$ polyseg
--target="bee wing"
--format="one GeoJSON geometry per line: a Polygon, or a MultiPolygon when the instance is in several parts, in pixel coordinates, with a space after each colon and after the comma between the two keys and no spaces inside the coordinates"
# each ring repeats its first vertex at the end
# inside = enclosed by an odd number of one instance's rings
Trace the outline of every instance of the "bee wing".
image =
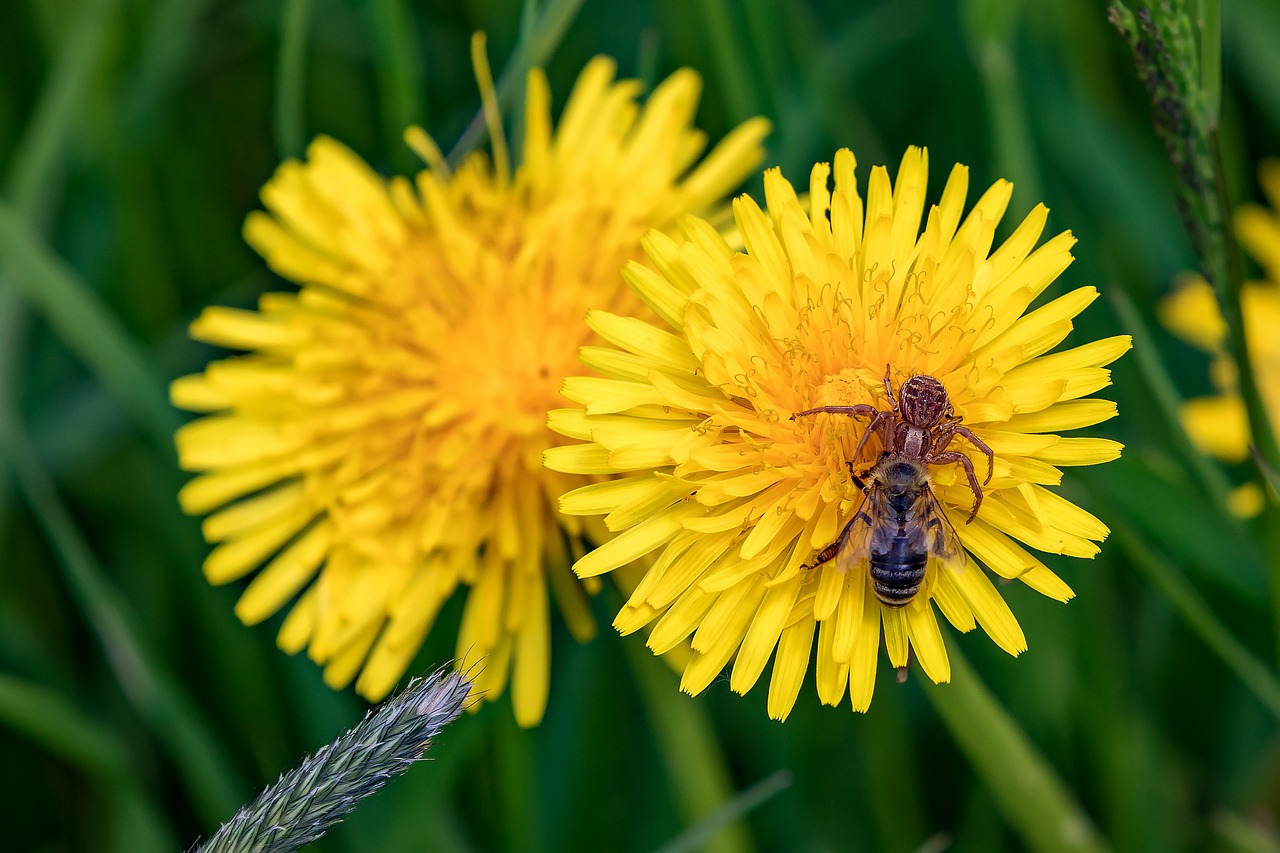
{"type": "Polygon", "coordinates": [[[966,563],[965,551],[962,540],[932,490],[926,486],[919,529],[925,538],[924,544],[931,556],[948,565],[955,571],[961,571],[966,563]]]}
{"type": "Polygon", "coordinates": [[[843,572],[849,572],[867,563],[870,554],[873,535],[884,526],[877,522],[884,513],[882,506],[883,502],[878,498],[878,490],[872,488],[853,517],[847,524],[842,536],[843,540],[836,559],[838,568],[843,572]]]}

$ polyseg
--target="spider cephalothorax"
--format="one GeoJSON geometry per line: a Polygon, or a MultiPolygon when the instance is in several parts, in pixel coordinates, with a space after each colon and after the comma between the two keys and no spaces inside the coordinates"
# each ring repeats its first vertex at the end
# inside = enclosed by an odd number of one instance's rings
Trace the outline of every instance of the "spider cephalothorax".
{"type": "Polygon", "coordinates": [[[869,404],[817,407],[792,414],[792,419],[819,413],[841,414],[872,418],[854,453],[855,458],[859,456],[869,436],[874,433],[880,434],[885,451],[930,465],[960,464],[964,469],[975,498],[969,521],[975,518],[983,498],[982,485],[989,483],[993,472],[994,452],[961,423],[954,410],[944,386],[937,378],[927,375],[916,375],[906,379],[895,396],[890,379],[890,366],[886,366],[884,385],[891,409],[880,410],[869,404]],[[957,436],[963,437],[988,458],[988,473],[983,483],[979,484],[972,462],[965,453],[946,449],[957,436]]]}

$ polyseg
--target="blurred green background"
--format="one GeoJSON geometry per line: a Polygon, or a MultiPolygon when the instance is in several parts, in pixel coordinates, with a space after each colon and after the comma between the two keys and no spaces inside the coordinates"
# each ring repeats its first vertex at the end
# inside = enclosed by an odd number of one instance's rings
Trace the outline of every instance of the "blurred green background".
{"type": "MultiPolygon", "coordinates": [[[[511,0],[319,0],[278,3],[193,0],[10,0],[0,5],[0,736],[0,846],[7,850],[171,850],[186,847],[301,757],[357,720],[367,707],[350,693],[329,692],[313,664],[275,650],[276,621],[246,630],[231,615],[239,587],[208,588],[197,521],[180,515],[171,431],[184,417],[166,406],[166,384],[219,354],[185,339],[185,326],[205,304],[251,305],[261,291],[285,287],[240,240],[240,225],[277,163],[318,132],[341,139],[386,174],[418,168],[399,136],[403,125],[420,122],[448,149],[479,108],[467,50],[472,31],[486,29],[493,66],[504,67],[535,4],[511,0]]],[[[1140,328],[1104,296],[1077,323],[1077,341],[1128,331],[1139,337],[1113,374],[1122,416],[1091,431],[1126,442],[1125,458],[1095,470],[1069,470],[1062,491],[1115,529],[1097,561],[1046,560],[1079,594],[1065,607],[1016,584],[1003,588],[1031,646],[1014,661],[979,633],[950,636],[1117,850],[1276,850],[1280,793],[1276,633],[1259,530],[1226,516],[1220,485],[1251,476],[1194,458],[1170,418],[1164,377],[1181,396],[1209,393],[1208,359],[1155,326],[1154,303],[1195,260],[1173,205],[1173,178],[1155,139],[1130,54],[1097,1],[899,2],[644,0],[582,3],[547,63],[558,105],[587,58],[604,52],[650,83],[683,64],[701,71],[707,84],[699,123],[714,139],[753,113],[774,119],[768,162],[803,183],[813,162],[849,145],[862,165],[896,164],[909,143],[929,146],[934,202],[952,162],[971,165],[971,199],[1000,176],[1017,185],[1005,233],[1039,200],[1051,207],[1050,231],[1074,230],[1077,260],[1045,298],[1088,283],[1131,298],[1140,328]]],[[[596,601],[601,636],[581,647],[556,625],[551,705],[540,729],[517,730],[506,698],[451,726],[421,765],[370,801],[314,849],[336,851],[658,849],[724,799],[786,769],[794,783],[756,808],[719,850],[1016,850],[1025,848],[926,700],[917,675],[897,686],[885,661],[870,714],[820,707],[810,681],[785,725],[767,720],[764,688],[737,698],[722,678],[696,701],[677,694],[675,675],[607,627],[620,599],[608,591],[596,601]]],[[[1280,151],[1280,3],[1241,0],[1224,4],[1224,152],[1235,201],[1257,198],[1256,162],[1280,151]]],[[[414,669],[427,670],[451,657],[456,605],[433,632],[414,669]]],[[[541,14],[573,13],[575,3],[550,2],[541,14]]]]}

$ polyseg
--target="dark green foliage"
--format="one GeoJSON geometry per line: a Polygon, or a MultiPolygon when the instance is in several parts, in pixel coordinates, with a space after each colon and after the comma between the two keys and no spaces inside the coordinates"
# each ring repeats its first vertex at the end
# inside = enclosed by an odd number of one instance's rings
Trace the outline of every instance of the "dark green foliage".
{"type": "MultiPolygon", "coordinates": [[[[1018,185],[1000,238],[1039,200],[1051,207],[1050,231],[1073,230],[1077,260],[1044,299],[1085,284],[1128,295],[1118,312],[1103,298],[1077,320],[1079,341],[1145,328],[1137,351],[1114,365],[1120,417],[1089,431],[1126,442],[1125,458],[1096,470],[1067,470],[1063,492],[1117,530],[1097,560],[1046,559],[1078,592],[1065,607],[1014,584],[1004,588],[1031,648],[1014,661],[978,633],[950,638],[1115,850],[1262,850],[1275,845],[1280,803],[1280,739],[1272,710],[1277,630],[1269,566],[1280,564],[1264,536],[1279,525],[1231,520],[1221,502],[1227,487],[1258,475],[1194,457],[1172,416],[1180,398],[1209,393],[1208,359],[1160,330],[1152,308],[1179,271],[1195,268],[1232,206],[1256,196],[1256,163],[1280,152],[1280,9],[1270,0],[1237,0],[1223,8],[1220,99],[1191,0],[1167,7],[1179,20],[1116,13],[1131,45],[1115,33],[1100,2],[716,0],[573,3],[569,0],[293,0],[281,3],[192,0],[16,0],[0,4],[0,668],[0,799],[5,850],[173,851],[211,834],[237,807],[308,752],[358,722],[367,708],[349,692],[330,692],[313,664],[274,648],[279,619],[247,629],[231,615],[239,589],[207,586],[198,521],[180,514],[164,384],[203,365],[216,353],[185,338],[185,326],[205,304],[250,305],[262,291],[285,287],[240,240],[240,225],[281,156],[320,132],[342,139],[384,173],[416,168],[398,134],[405,121],[423,123],[448,151],[472,122],[479,103],[467,53],[471,31],[485,28],[496,74],[520,42],[525,7],[567,24],[547,63],[557,109],[588,57],[614,54],[623,73],[655,80],[684,64],[701,71],[706,84],[699,122],[713,140],[756,109],[774,119],[768,162],[802,185],[813,162],[851,146],[863,178],[875,163],[895,168],[907,144],[929,146],[933,201],[954,161],[971,166],[971,199],[1000,176],[1018,185]],[[1192,240],[1176,209],[1191,186],[1192,240]]],[[[638,676],[639,638],[618,639],[608,627],[619,600],[608,590],[594,601],[601,636],[580,647],[557,625],[547,722],[532,732],[516,730],[505,698],[453,724],[416,766],[313,846],[317,851],[657,850],[714,807],[696,780],[720,780],[740,793],[786,769],[794,778],[716,843],[747,839],[761,850],[1022,850],[1032,843],[1002,812],[916,681],[895,685],[886,660],[869,714],[818,707],[811,675],[787,724],[767,721],[764,685],[740,698],[719,681],[696,701],[676,694],[677,679],[659,664],[638,676]],[[677,777],[672,732],[711,732],[696,750],[708,763],[677,777]]],[[[451,657],[460,606],[447,607],[413,671],[451,657]]]]}

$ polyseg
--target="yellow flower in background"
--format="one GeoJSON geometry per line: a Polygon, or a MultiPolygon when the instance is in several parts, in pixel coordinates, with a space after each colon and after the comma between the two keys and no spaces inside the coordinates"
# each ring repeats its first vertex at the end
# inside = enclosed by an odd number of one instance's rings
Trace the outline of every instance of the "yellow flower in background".
{"type": "MultiPolygon", "coordinates": [[[[187,513],[208,514],[203,531],[214,547],[204,567],[211,583],[229,582],[261,568],[237,604],[237,616],[252,625],[294,601],[278,637],[290,653],[306,647],[335,689],[359,676],[356,690],[373,701],[385,695],[410,664],[446,600],[461,586],[468,589],[456,650],[461,665],[482,659],[476,693],[492,700],[511,678],[516,718],[526,726],[542,719],[547,697],[550,647],[548,588],[571,631],[582,640],[595,632],[582,585],[568,570],[588,539],[606,538],[603,524],[560,515],[554,503],[559,494],[596,478],[545,471],[541,454],[562,440],[546,428],[546,410],[565,404],[558,390],[565,375],[591,373],[578,362],[579,348],[600,342],[582,321],[590,307],[630,314],[643,307],[618,274],[623,263],[641,257],[640,237],[688,211],[709,211],[759,165],[767,123],[757,119],[740,126],[699,163],[706,137],[692,126],[701,80],[689,69],[674,73],[640,106],[638,81],[615,81],[615,63],[598,57],[584,69],[554,130],[546,78],[538,69],[528,75],[522,160],[512,177],[481,44],[477,41],[477,66],[494,144],[493,162],[475,152],[452,174],[431,139],[415,128],[405,136],[431,166],[413,179],[383,179],[340,143],[319,137],[303,162],[286,161],[261,193],[267,212],[249,215],[244,236],[277,273],[301,285],[297,293],[266,293],[255,311],[210,307],[190,327],[193,338],[248,352],[173,383],[172,399],[177,406],[210,414],[182,428],[176,438],[183,468],[200,472],[179,495],[187,513]]],[[[618,363],[612,352],[600,352],[598,366],[618,363]]]]}
{"type": "MultiPolygon", "coordinates": [[[[563,390],[583,407],[552,412],[551,427],[583,443],[548,450],[548,467],[580,475],[629,474],[624,478],[580,487],[560,499],[563,513],[602,516],[615,537],[577,561],[573,569],[583,578],[599,576],[651,553],[657,558],[614,623],[625,634],[655,622],[647,643],[660,654],[692,635],[693,657],[683,673],[682,690],[697,695],[733,660],[730,688],[744,694],[774,657],[768,704],[770,716],[785,719],[797,697],[817,637],[817,689],[822,702],[835,705],[847,689],[855,710],[865,710],[872,699],[881,635],[893,666],[906,666],[911,648],[928,677],[945,682],[951,673],[934,606],[961,632],[979,626],[1013,656],[1027,647],[1022,629],[983,568],[1064,602],[1074,593],[1025,546],[1050,553],[1092,558],[1109,529],[1053,491],[1066,467],[1116,459],[1122,446],[1106,439],[1054,435],[1114,417],[1115,403],[1087,397],[1110,383],[1108,364],[1131,347],[1125,335],[1050,354],[1072,329],[1072,319],[1099,295],[1093,287],[1079,288],[1028,312],[1028,308],[1072,261],[1069,232],[1039,243],[1048,210],[1038,205],[1000,248],[992,250],[994,232],[1010,198],[1011,184],[997,181],[964,217],[968,170],[957,165],[921,233],[927,175],[926,152],[910,148],[893,185],[883,167],[872,169],[865,202],[856,188],[854,156],[843,149],[830,164],[813,168],[806,205],[776,169],[765,172],[766,213],[745,195],[733,204],[746,253],[735,253],[708,223],[685,216],[677,237],[651,232],[644,244],[653,266],[629,263],[624,276],[666,326],[599,309],[588,316],[591,327],[616,347],[612,365],[596,356],[607,377],[570,377],[563,390]],[[994,471],[975,521],[966,524],[974,497],[959,464],[928,466],[932,488],[972,558],[950,567],[931,561],[921,590],[903,607],[884,606],[872,592],[865,558],[850,567],[838,559],[810,568],[863,503],[849,473],[875,463],[882,448],[875,437],[854,457],[869,419],[829,414],[791,418],[817,406],[868,404],[884,410],[886,365],[896,389],[913,374],[940,379],[960,420],[994,451],[994,471]]],[[[966,441],[954,441],[949,449],[963,451],[984,476],[987,458],[966,441]]]]}
{"type": "MultiPolygon", "coordinates": [[[[1250,442],[1247,413],[1237,390],[1236,367],[1226,348],[1227,329],[1211,285],[1198,275],[1187,275],[1174,292],[1162,301],[1159,311],[1162,322],[1177,335],[1215,357],[1209,375],[1221,394],[1188,400],[1183,409],[1182,422],[1194,443],[1203,451],[1231,463],[1245,460],[1250,442]]],[[[1262,268],[1267,280],[1247,283],[1240,294],[1245,336],[1260,393],[1272,423],[1280,424],[1280,338],[1275,331],[1280,328],[1280,161],[1268,161],[1259,170],[1261,182],[1272,208],[1246,204],[1237,214],[1235,225],[1240,241],[1262,268]]],[[[1243,485],[1233,496],[1233,507],[1242,514],[1251,515],[1260,510],[1263,497],[1255,484],[1243,485]]]]}

